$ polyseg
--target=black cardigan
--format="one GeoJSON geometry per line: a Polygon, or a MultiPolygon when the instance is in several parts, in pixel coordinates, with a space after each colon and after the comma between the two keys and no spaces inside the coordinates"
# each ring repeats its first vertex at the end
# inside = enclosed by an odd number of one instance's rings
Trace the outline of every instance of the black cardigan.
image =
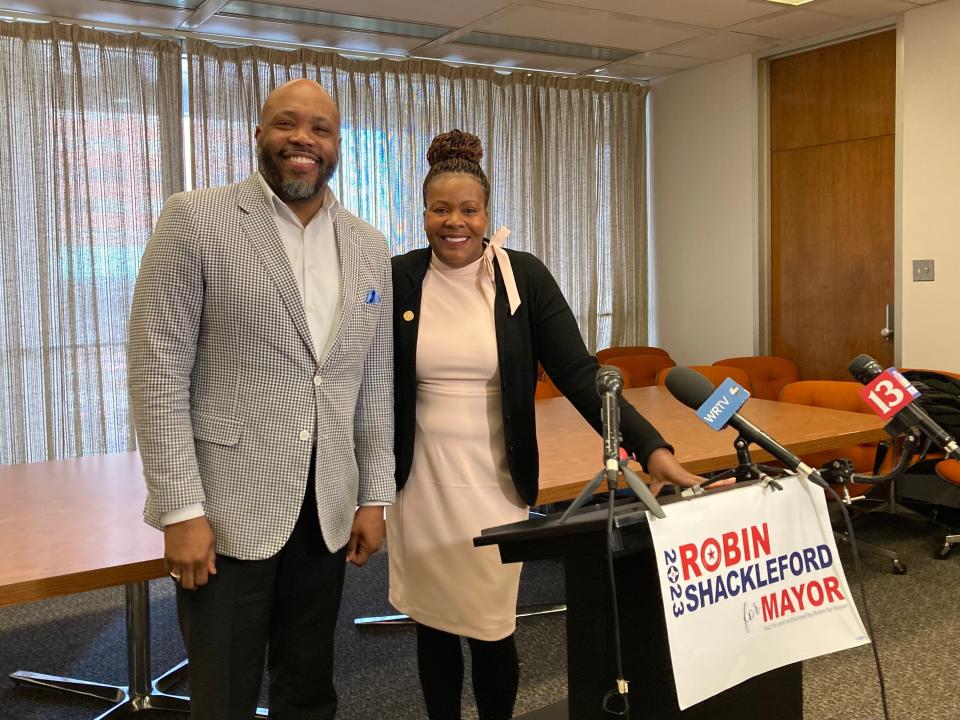
{"type": "MultiPolygon", "coordinates": [[[[549,270],[532,254],[508,250],[521,302],[517,312],[511,316],[500,269],[496,264],[495,325],[502,395],[503,424],[509,470],[520,497],[529,505],[535,505],[538,491],[539,462],[535,416],[535,396],[538,360],[556,385],[598,433],[602,432],[600,399],[594,383],[598,365],[584,345],[574,316],[549,270]]],[[[392,258],[394,326],[395,416],[395,448],[397,489],[402,489],[408,477],[413,460],[416,419],[416,354],[423,281],[431,260],[431,249],[421,248],[392,258]]],[[[647,456],[658,447],[671,448],[653,426],[625,401],[621,400],[621,429],[624,446],[646,467],[647,456]]]]}

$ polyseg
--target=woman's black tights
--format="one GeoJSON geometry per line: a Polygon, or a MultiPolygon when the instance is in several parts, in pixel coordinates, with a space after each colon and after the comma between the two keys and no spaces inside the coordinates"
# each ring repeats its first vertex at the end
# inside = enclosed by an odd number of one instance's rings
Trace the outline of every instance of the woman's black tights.
{"type": "MultiPolygon", "coordinates": [[[[429,720],[460,720],[464,665],[460,637],[417,623],[417,654],[419,675],[429,720]]],[[[519,666],[514,634],[501,640],[484,641],[468,638],[471,656],[473,688],[480,720],[508,720],[512,717],[519,683],[519,666]]]]}

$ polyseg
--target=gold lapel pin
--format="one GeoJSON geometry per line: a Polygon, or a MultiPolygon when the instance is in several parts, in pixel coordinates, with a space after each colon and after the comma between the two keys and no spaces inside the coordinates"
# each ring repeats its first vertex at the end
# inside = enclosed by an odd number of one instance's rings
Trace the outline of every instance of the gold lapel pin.
{"type": "Polygon", "coordinates": [[[412,310],[406,310],[403,314],[402,316],[405,321],[409,322],[413,320],[415,316],[412,310]]]}

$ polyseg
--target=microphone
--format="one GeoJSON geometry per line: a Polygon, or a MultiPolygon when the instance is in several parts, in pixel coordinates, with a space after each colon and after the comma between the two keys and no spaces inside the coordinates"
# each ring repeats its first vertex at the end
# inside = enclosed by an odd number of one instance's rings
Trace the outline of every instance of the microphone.
{"type": "Polygon", "coordinates": [[[598,394],[602,397],[606,392],[620,393],[623,387],[623,380],[621,371],[618,367],[610,365],[602,365],[597,372],[596,377],[596,386],[598,394]]]}
{"type": "Polygon", "coordinates": [[[960,457],[956,440],[931,418],[923,408],[912,401],[920,394],[897,372],[887,372],[870,355],[860,354],[851,361],[848,367],[850,374],[859,382],[869,388],[869,392],[863,391],[864,399],[879,416],[893,419],[884,429],[894,438],[908,428],[916,428],[924,435],[945,451],[948,456],[960,457]]]}
{"type": "MultiPolygon", "coordinates": [[[[819,474],[795,455],[735,411],[722,426],[714,428],[718,430],[728,426],[734,428],[744,439],[764,449],[793,472],[801,474],[808,478],[815,475],[819,480],[819,474]]],[[[677,400],[697,412],[716,389],[702,374],[685,367],[674,367],[666,377],[666,387],[677,400]]]]}
{"type": "Polygon", "coordinates": [[[601,417],[603,433],[603,459],[609,486],[611,491],[616,488],[619,470],[620,431],[619,426],[620,417],[618,397],[623,387],[623,378],[619,368],[609,365],[602,365],[596,373],[596,386],[598,393],[602,398],[601,417]]]}

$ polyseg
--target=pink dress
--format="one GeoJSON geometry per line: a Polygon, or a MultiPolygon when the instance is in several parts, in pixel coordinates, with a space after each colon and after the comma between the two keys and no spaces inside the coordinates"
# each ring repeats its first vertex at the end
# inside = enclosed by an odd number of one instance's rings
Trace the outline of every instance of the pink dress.
{"type": "Polygon", "coordinates": [[[471,540],[485,528],[526,519],[529,510],[516,492],[507,464],[502,419],[500,381],[494,323],[494,289],[481,260],[462,268],[447,267],[434,257],[423,283],[416,357],[417,383],[415,449],[410,475],[395,504],[387,509],[387,525],[391,604],[418,622],[446,632],[489,641],[502,639],[514,632],[516,604],[521,564],[502,564],[496,547],[475,548],[471,540]]]}

